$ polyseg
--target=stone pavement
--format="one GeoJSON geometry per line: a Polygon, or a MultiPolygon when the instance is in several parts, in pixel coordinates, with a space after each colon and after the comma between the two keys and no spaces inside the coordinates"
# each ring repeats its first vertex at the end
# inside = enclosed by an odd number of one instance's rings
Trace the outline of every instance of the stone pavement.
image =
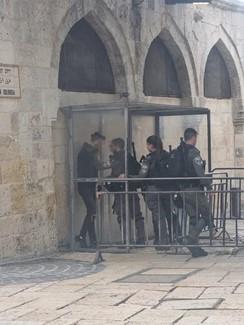
{"type": "MultiPolygon", "coordinates": [[[[186,255],[172,255],[156,254],[154,250],[147,249],[125,254],[104,254],[106,261],[97,269],[91,268],[91,272],[81,277],[77,274],[70,274],[69,278],[58,276],[51,278],[49,268],[47,280],[39,281],[34,277],[28,281],[22,281],[24,277],[15,283],[7,282],[0,285],[0,324],[37,325],[47,324],[56,325],[64,324],[101,325],[105,324],[118,325],[159,325],[174,324],[181,325],[202,324],[207,325],[244,324],[244,255],[241,251],[238,255],[211,255],[205,258],[193,259],[186,255]]],[[[94,256],[90,254],[73,253],[56,255],[59,259],[76,262],[83,261],[92,261],[94,256]]],[[[45,267],[34,272],[46,273],[45,267]]],[[[17,272],[18,267],[11,269],[11,273],[17,272]]],[[[66,272],[67,268],[63,268],[59,273],[66,272]]],[[[6,279],[8,278],[8,272],[4,272],[6,279]]],[[[53,267],[54,273],[58,270],[53,267]]],[[[74,270],[73,266],[70,270],[74,270]]]]}

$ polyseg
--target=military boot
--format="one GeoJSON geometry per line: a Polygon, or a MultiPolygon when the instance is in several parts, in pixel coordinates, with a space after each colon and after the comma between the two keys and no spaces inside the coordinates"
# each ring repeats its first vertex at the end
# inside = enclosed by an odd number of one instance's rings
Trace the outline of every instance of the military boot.
{"type": "MultiPolygon", "coordinates": [[[[193,227],[192,225],[190,226],[189,235],[187,241],[188,244],[191,245],[197,245],[198,243],[198,238],[201,232],[206,225],[206,224],[205,220],[201,218],[198,221],[193,227]]],[[[207,252],[200,247],[198,246],[193,246],[189,247],[188,245],[188,248],[194,258],[207,256],[208,254],[207,252]]]]}
{"type": "Polygon", "coordinates": [[[88,232],[90,245],[91,248],[96,248],[97,246],[96,230],[95,229],[95,217],[93,217],[91,222],[88,228],[88,232]]]}
{"type": "Polygon", "coordinates": [[[144,245],[145,243],[145,231],[144,220],[145,219],[141,218],[137,220],[136,221],[136,233],[137,231],[136,238],[136,244],[139,245],[144,245]]]}
{"type": "Polygon", "coordinates": [[[153,221],[154,236],[154,245],[157,245],[159,242],[159,230],[158,223],[155,221],[153,221]]]}

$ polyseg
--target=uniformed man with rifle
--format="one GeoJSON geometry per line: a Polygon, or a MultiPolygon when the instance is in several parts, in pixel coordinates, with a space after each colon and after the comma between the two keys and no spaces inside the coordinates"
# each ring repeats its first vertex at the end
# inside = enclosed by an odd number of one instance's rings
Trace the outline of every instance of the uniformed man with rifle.
{"type": "MultiPolygon", "coordinates": [[[[129,191],[134,192],[134,193],[128,195],[128,202],[129,218],[135,220],[136,234],[136,244],[143,245],[145,241],[144,218],[143,218],[140,206],[140,198],[136,192],[137,188],[137,184],[132,181],[129,184],[129,191]]],[[[111,141],[110,148],[112,155],[110,156],[111,172],[111,178],[121,178],[126,177],[125,172],[125,141],[121,138],[116,138],[111,141]]],[[[114,197],[113,210],[117,217],[118,222],[123,232],[124,241],[126,237],[125,229],[126,231],[126,212],[125,193],[118,193],[125,190],[125,182],[111,182],[107,189],[114,192],[114,197]]],[[[140,168],[140,164],[136,161],[136,157],[134,157],[129,152],[127,156],[128,166],[128,176],[132,176],[138,175],[140,168]]],[[[134,154],[135,156],[135,149],[134,154]]]]}

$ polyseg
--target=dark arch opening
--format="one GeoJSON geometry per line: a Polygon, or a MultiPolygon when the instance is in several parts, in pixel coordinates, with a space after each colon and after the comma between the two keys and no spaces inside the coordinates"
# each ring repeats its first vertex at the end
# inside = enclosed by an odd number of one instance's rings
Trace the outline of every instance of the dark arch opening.
{"type": "Polygon", "coordinates": [[[113,73],[110,61],[105,47],[97,34],[85,19],[82,19],[74,25],[68,34],[62,46],[60,56],[59,81],[59,88],[66,91],[79,92],[110,93],[115,93],[115,85],[113,73]]]}
{"type": "Polygon", "coordinates": [[[204,81],[204,96],[209,98],[222,99],[228,99],[232,97],[230,78],[228,70],[226,64],[222,55],[216,45],[211,50],[208,57],[205,70],[204,81]]]}
{"type": "Polygon", "coordinates": [[[147,96],[170,97],[182,97],[177,74],[176,68],[174,62],[170,53],[159,36],[153,40],[153,41],[149,49],[146,59],[144,70],[144,82],[143,80],[144,94],[147,96]]]}

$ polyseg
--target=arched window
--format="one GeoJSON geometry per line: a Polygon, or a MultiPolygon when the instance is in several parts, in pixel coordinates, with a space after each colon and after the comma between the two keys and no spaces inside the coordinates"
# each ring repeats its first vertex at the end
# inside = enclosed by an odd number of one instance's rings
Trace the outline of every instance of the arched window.
{"type": "Polygon", "coordinates": [[[171,55],[161,39],[158,37],[155,38],[150,47],[146,59],[144,71],[144,94],[147,96],[172,97],[181,97],[181,93],[178,80],[176,69],[171,55]]]}
{"type": "Polygon", "coordinates": [[[205,97],[211,98],[222,99],[226,99],[231,98],[231,87],[229,73],[226,66],[225,62],[220,52],[215,45],[210,52],[207,61],[204,78],[204,93],[205,97]]]}
{"type": "Polygon", "coordinates": [[[115,93],[115,87],[114,78],[109,58],[106,50],[102,42],[96,33],[85,19],[82,19],[72,27],[65,40],[61,48],[59,76],[59,88],[66,91],[79,92],[113,93],[115,93]]]}

